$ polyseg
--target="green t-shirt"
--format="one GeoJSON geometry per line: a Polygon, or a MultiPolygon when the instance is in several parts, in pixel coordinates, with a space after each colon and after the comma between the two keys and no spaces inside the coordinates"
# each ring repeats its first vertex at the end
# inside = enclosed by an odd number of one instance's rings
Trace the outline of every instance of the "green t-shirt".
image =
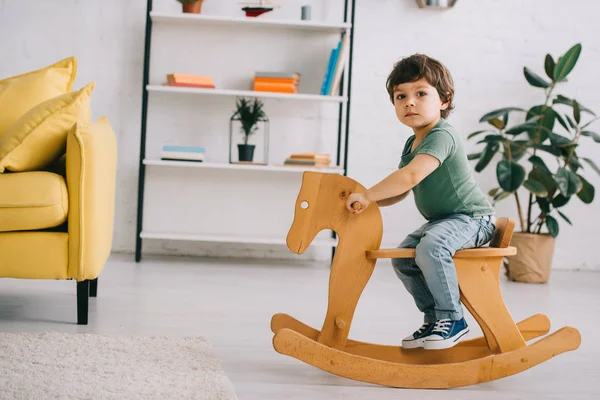
{"type": "Polygon", "coordinates": [[[418,154],[428,154],[435,157],[440,161],[441,165],[417,185],[413,189],[416,205],[420,213],[428,220],[436,219],[452,214],[465,214],[473,217],[493,215],[495,210],[475,180],[461,139],[457,134],[455,129],[442,117],[439,121],[416,147],[412,153],[411,149],[416,136],[409,137],[403,150],[399,168],[406,166],[418,154]]]}

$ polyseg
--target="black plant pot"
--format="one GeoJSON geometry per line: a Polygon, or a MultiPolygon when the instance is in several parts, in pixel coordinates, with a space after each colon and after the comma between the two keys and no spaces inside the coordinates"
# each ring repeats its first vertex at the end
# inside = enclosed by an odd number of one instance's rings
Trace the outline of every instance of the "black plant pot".
{"type": "Polygon", "coordinates": [[[252,162],[254,153],[255,145],[238,144],[239,160],[240,161],[252,162]]]}

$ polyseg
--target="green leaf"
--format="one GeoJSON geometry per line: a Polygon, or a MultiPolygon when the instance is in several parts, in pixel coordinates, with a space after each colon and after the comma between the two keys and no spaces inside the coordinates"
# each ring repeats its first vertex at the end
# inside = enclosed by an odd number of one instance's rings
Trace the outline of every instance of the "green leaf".
{"type": "Polygon", "coordinates": [[[542,120],[541,123],[543,127],[544,127],[550,132],[553,130],[554,126],[554,122],[556,118],[556,113],[552,108],[548,107],[544,111],[541,116],[542,120]]]}
{"type": "Polygon", "coordinates": [[[551,236],[553,237],[557,237],[559,232],[559,227],[558,223],[555,218],[551,216],[547,216],[546,219],[546,225],[551,236]]]}
{"type": "Polygon", "coordinates": [[[548,196],[548,192],[544,185],[541,183],[537,181],[529,179],[528,179],[522,184],[525,188],[539,197],[546,197],[548,196]]]}
{"type": "MultiPolygon", "coordinates": [[[[568,167],[574,172],[577,172],[578,169],[583,168],[583,167],[579,161],[579,159],[575,153],[573,153],[569,159],[568,167]]],[[[568,155],[565,157],[569,157],[568,155]]]]}
{"type": "Polygon", "coordinates": [[[503,120],[504,126],[505,128],[508,124],[509,116],[509,112],[505,112],[507,113],[503,114],[503,120]]]}
{"type": "Polygon", "coordinates": [[[488,193],[488,195],[494,197],[501,188],[499,187],[491,189],[488,193]]]}
{"type": "Polygon", "coordinates": [[[536,144],[532,144],[532,147],[539,150],[547,152],[555,156],[561,156],[560,150],[553,147],[554,146],[536,144]]]}
{"type": "Polygon", "coordinates": [[[485,132],[488,132],[488,130],[481,130],[474,132],[468,135],[467,139],[469,139],[473,138],[473,137],[485,132]]]}
{"type": "Polygon", "coordinates": [[[534,117],[539,116],[541,116],[542,112],[542,109],[546,106],[542,105],[538,105],[530,108],[527,112],[525,120],[528,121],[534,117]]]}
{"type": "Polygon", "coordinates": [[[554,79],[554,74],[555,62],[550,54],[547,54],[545,58],[545,64],[544,62],[545,71],[547,75],[550,79],[554,79]]]}
{"type": "Polygon", "coordinates": [[[477,142],[477,144],[484,143],[493,143],[502,142],[505,140],[503,136],[499,135],[487,135],[485,138],[477,142]]]}
{"type": "Polygon", "coordinates": [[[503,108],[492,111],[482,116],[479,122],[486,122],[491,119],[502,115],[508,112],[515,111],[519,111],[526,112],[523,109],[515,107],[505,107],[507,108],[503,108]]]}
{"type": "Polygon", "coordinates": [[[560,135],[553,133],[549,134],[551,143],[555,146],[562,147],[572,145],[573,143],[570,139],[560,135]]]}
{"type": "Polygon", "coordinates": [[[577,126],[573,121],[568,115],[565,115],[565,118],[566,116],[568,122],[572,129],[576,129],[577,127],[577,126]]]}
{"type": "MultiPolygon", "coordinates": [[[[527,153],[529,141],[521,140],[515,140],[513,141],[509,141],[511,154],[511,160],[518,161],[527,153]]],[[[505,158],[508,158],[508,153],[505,144],[505,158]]]]}
{"type": "Polygon", "coordinates": [[[599,142],[600,142],[600,135],[594,132],[588,131],[583,131],[580,133],[584,136],[592,137],[594,141],[599,142]]]}
{"type": "Polygon", "coordinates": [[[537,87],[546,88],[551,86],[551,84],[547,82],[542,78],[538,75],[531,71],[526,67],[524,67],[523,71],[526,79],[528,83],[535,87],[537,87]]]}
{"type": "Polygon", "coordinates": [[[536,126],[537,126],[537,122],[526,122],[521,124],[520,124],[513,127],[504,132],[508,135],[517,135],[523,132],[532,131],[530,130],[535,130],[536,126]]]}
{"type": "Polygon", "coordinates": [[[553,109],[552,108],[548,108],[548,111],[554,114],[554,119],[558,120],[561,125],[565,128],[565,130],[569,131],[569,130],[564,120],[560,114],[553,109]]]}
{"type": "Polygon", "coordinates": [[[501,160],[497,165],[496,173],[498,181],[502,189],[507,192],[513,192],[517,190],[525,180],[525,176],[526,172],[522,166],[516,162],[509,160],[501,160]]]}
{"type": "Polygon", "coordinates": [[[552,197],[554,193],[558,188],[557,184],[552,174],[547,170],[539,168],[535,168],[530,171],[528,179],[534,180],[543,184],[546,188],[550,197],[552,197]]]}
{"type": "Polygon", "coordinates": [[[551,203],[553,207],[558,208],[562,207],[568,203],[571,197],[566,197],[559,193],[558,195],[551,200],[551,203]]]}
{"type": "Polygon", "coordinates": [[[589,204],[593,201],[595,193],[595,188],[586,180],[580,175],[578,175],[578,176],[581,181],[583,185],[581,190],[577,193],[577,195],[584,203],[589,204]]]}
{"type": "Polygon", "coordinates": [[[495,196],[494,197],[494,201],[496,201],[496,202],[506,198],[512,195],[512,193],[508,192],[501,192],[495,196]]]}
{"type": "Polygon", "coordinates": [[[572,224],[568,217],[565,216],[567,215],[564,215],[561,211],[557,210],[558,214],[568,223],[571,225],[572,225],[572,224]]]}
{"type": "Polygon", "coordinates": [[[550,203],[547,199],[543,198],[536,197],[536,201],[540,208],[543,213],[549,213],[550,211],[550,203]]]}
{"type": "Polygon", "coordinates": [[[576,100],[573,100],[573,113],[574,119],[577,124],[579,124],[581,115],[579,114],[581,113],[579,105],[576,100]]]}
{"type": "Polygon", "coordinates": [[[481,172],[489,163],[500,147],[498,143],[489,143],[484,150],[482,155],[479,161],[474,168],[476,172],[481,172]]]}
{"type": "Polygon", "coordinates": [[[581,159],[585,161],[600,175],[600,169],[591,159],[582,157],[581,159]]]}
{"type": "MultiPolygon", "coordinates": [[[[582,127],[580,128],[584,129],[592,123],[595,122],[595,121],[600,119],[599,117],[595,118],[594,118],[586,123],[587,124],[582,125],[582,127]]],[[[580,107],[581,109],[581,106],[580,107]]]]}
{"type": "MultiPolygon", "coordinates": [[[[573,105],[573,100],[564,96],[559,94],[553,101],[553,104],[563,104],[571,106],[573,105]]],[[[579,104],[580,109],[582,112],[586,112],[594,116],[595,116],[595,113],[586,107],[584,107],[580,102],[579,104]]]]}
{"type": "Polygon", "coordinates": [[[566,198],[576,193],[579,189],[580,183],[576,174],[569,170],[563,167],[560,167],[555,175],[555,179],[558,185],[560,191],[566,198]]]}
{"type": "Polygon", "coordinates": [[[538,156],[531,156],[528,160],[536,167],[548,172],[549,172],[549,170],[544,161],[538,156]]]}
{"type": "Polygon", "coordinates": [[[467,156],[468,160],[473,160],[481,158],[482,152],[478,152],[480,153],[474,153],[470,154],[467,156]]]}
{"type": "Polygon", "coordinates": [[[553,71],[554,81],[558,82],[566,78],[571,71],[574,67],[576,63],[581,52],[582,47],[581,44],[576,44],[571,48],[561,57],[559,59],[553,71]]]}
{"type": "Polygon", "coordinates": [[[505,125],[504,126],[504,121],[498,118],[492,118],[487,121],[487,122],[498,129],[503,129],[505,125]]]}

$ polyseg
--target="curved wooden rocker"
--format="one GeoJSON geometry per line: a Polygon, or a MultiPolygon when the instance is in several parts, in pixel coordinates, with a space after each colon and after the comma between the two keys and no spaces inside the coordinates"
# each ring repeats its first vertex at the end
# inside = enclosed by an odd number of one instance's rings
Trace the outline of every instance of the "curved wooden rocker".
{"type": "Polygon", "coordinates": [[[327,313],[320,332],[285,314],[276,314],[272,317],[273,345],[277,352],[291,356],[333,374],[355,380],[394,387],[411,388],[450,388],[486,382],[519,373],[564,352],[577,349],[580,344],[580,333],[573,327],[564,327],[530,345],[526,341],[546,335],[551,328],[547,316],[537,314],[515,324],[504,303],[499,286],[499,274],[503,257],[516,255],[516,248],[509,246],[514,226],[514,219],[498,218],[494,235],[489,247],[456,251],[454,258],[458,276],[462,302],[481,327],[485,336],[460,342],[452,348],[442,350],[404,349],[399,346],[378,345],[350,340],[348,335],[356,306],[360,296],[373,271],[377,258],[415,257],[414,249],[379,249],[383,232],[382,218],[378,207],[374,202],[360,215],[349,213],[344,206],[349,193],[366,190],[359,183],[345,176],[307,171],[303,175],[302,186],[296,201],[294,220],[287,237],[287,246],[298,255],[306,250],[317,233],[324,229],[332,229],[338,234],[339,240],[330,275],[327,313]]]}

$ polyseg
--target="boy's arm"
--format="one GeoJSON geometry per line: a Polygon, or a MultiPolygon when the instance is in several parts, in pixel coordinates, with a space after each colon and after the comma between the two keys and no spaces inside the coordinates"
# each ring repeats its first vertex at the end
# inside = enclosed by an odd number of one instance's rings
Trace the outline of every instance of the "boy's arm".
{"type": "Polygon", "coordinates": [[[428,154],[417,154],[409,164],[402,168],[390,174],[380,182],[369,189],[364,194],[366,198],[369,202],[378,202],[384,200],[393,198],[404,194],[408,192],[436,169],[442,163],[436,158],[428,154]]]}
{"type": "Polygon", "coordinates": [[[410,192],[410,190],[398,196],[391,198],[377,201],[377,205],[380,207],[384,207],[393,205],[399,202],[405,198],[407,197],[410,192]]]}

